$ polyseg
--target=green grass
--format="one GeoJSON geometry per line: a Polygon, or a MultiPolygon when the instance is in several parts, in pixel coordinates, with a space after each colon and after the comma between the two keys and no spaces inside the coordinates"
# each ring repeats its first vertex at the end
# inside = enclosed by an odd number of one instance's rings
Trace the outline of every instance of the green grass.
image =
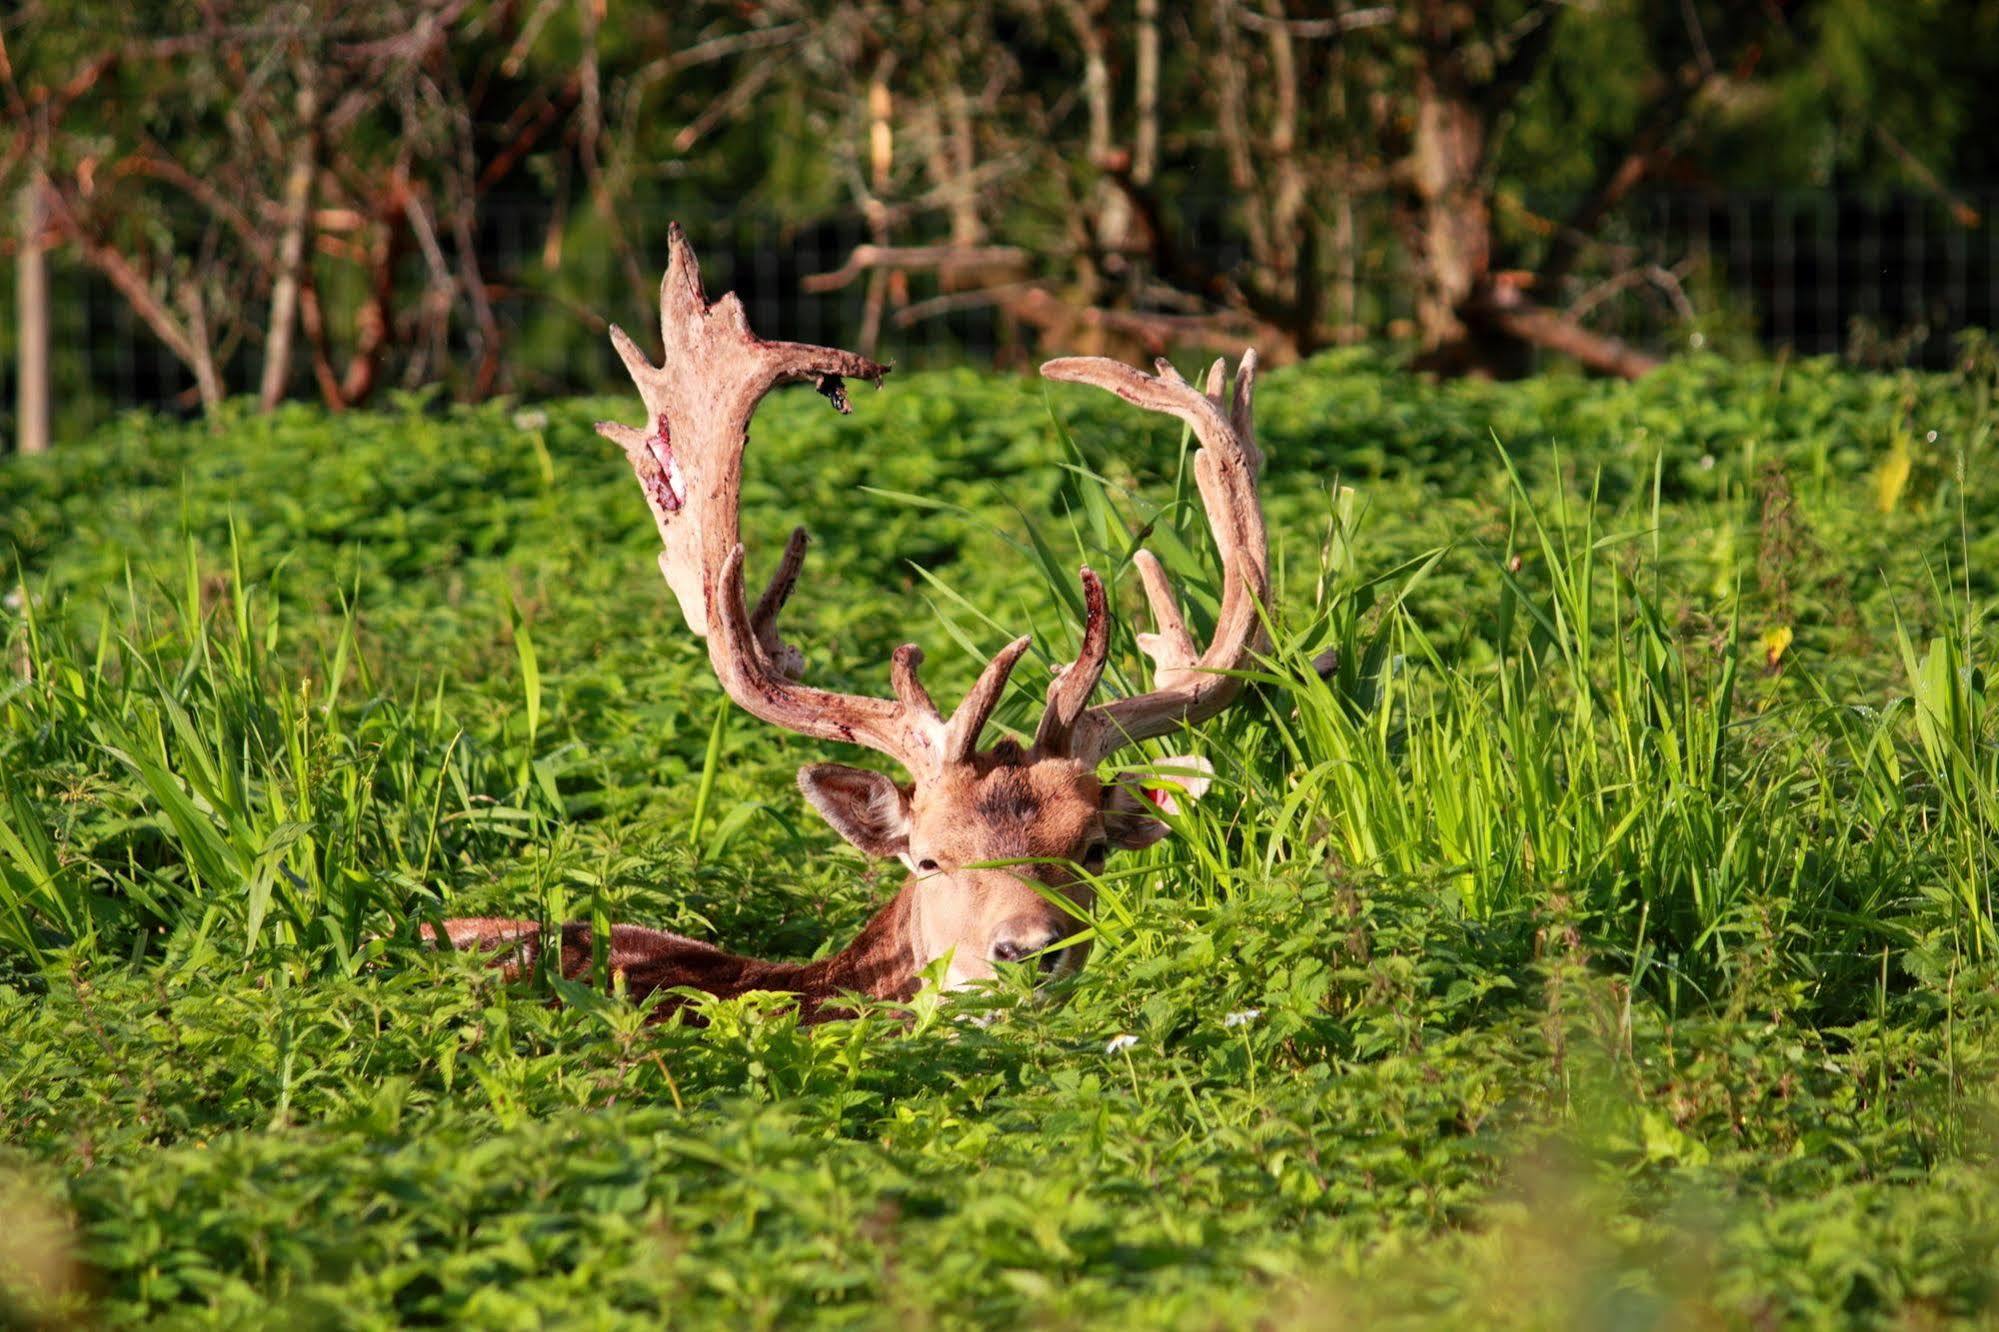
{"type": "MultiPolygon", "coordinates": [[[[231,418],[218,431],[141,417],[0,472],[0,542],[19,586],[0,619],[0,1325],[162,1321],[246,1325],[1148,1325],[1929,1323],[1999,1309],[1999,1180],[1993,1177],[1999,990],[1992,859],[1999,851],[1999,729],[1987,691],[1999,542],[1993,366],[1976,349],[1955,375],[1855,375],[1830,364],[1678,363],[1638,384],[1421,385],[1352,353],[1267,376],[1257,405],[1278,590],[1278,644],[1242,707],[1156,749],[1213,759],[1218,787],[1158,849],[1112,864],[1087,973],[1052,1005],[1021,987],[804,1029],[766,1000],[707,1005],[708,1026],[648,1025],[637,1007],[574,987],[505,986],[471,960],[408,946],[422,920],[488,912],[661,924],[760,955],[802,957],[842,944],[897,879],[848,852],[795,795],[794,769],[832,753],[728,710],[655,573],[653,531],[622,463],[587,427],[625,402],[231,418]],[[1341,665],[1321,684],[1307,663],[1331,646],[1341,665]]],[[[1075,563],[1113,572],[1128,621],[1140,602],[1126,565],[1141,530],[1206,616],[1217,584],[1177,430],[1088,391],[961,374],[897,377],[843,420],[803,392],[766,403],[751,449],[744,524],[765,559],[796,520],[818,537],[792,622],[818,682],[879,691],[895,644],[922,640],[941,696],[968,684],[980,654],[1032,627],[1038,651],[999,717],[1018,728],[1075,640],[1075,563]]],[[[1123,624],[1118,688],[1140,679],[1123,624]]]]}

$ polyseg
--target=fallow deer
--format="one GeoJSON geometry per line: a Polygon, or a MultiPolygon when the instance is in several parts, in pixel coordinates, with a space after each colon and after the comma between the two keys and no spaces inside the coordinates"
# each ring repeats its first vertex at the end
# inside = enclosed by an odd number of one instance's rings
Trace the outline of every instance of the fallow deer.
{"type": "MultiPolygon", "coordinates": [[[[833,956],[803,964],[741,958],[694,939],[628,924],[612,927],[607,958],[634,997],[678,986],[726,996],[757,990],[796,992],[807,1019],[830,1015],[838,995],[910,998],[926,965],[947,956],[946,981],[953,988],[994,976],[996,963],[1029,960],[1050,974],[1079,967],[1088,945],[1071,943],[1109,850],[1148,846],[1169,832],[1154,806],[1198,796],[1208,783],[1199,760],[1163,760],[1152,771],[1194,773],[1169,786],[1128,772],[1100,779],[1098,764],[1121,749],[1214,716],[1239,695],[1242,671],[1263,646],[1268,554],[1256,483],[1262,460],[1252,435],[1253,350],[1241,359],[1230,398],[1217,360],[1202,392],[1160,360],[1156,377],[1103,358],[1058,358],[1041,367],[1047,378],[1093,385],[1188,424],[1199,444],[1194,472],[1221,558],[1224,582],[1215,631],[1205,652],[1192,640],[1160,562],[1143,550],[1135,556],[1155,626],[1136,640],[1153,662],[1152,692],[1090,705],[1110,648],[1110,613],[1101,579],[1081,569],[1086,616],[1078,660],[1057,671],[1030,746],[1008,738],[981,750],[979,738],[1030,638],[1016,638],[992,658],[956,711],[943,716],[918,678],[921,650],[906,644],[891,656],[892,699],[835,693],[800,683],[805,656],[779,636],[776,619],[801,573],[807,535],[795,529],[761,598],[747,602],[737,506],[748,426],[759,401],[780,382],[807,381],[846,414],[845,379],[880,381],[889,368],[850,352],[757,338],[736,295],[707,301],[692,248],[676,225],[660,296],[664,362],[656,367],[620,328],[609,333],[647,408],[645,427],[599,422],[597,431],[624,448],[664,543],[659,565],[693,634],[706,638],[711,666],[728,696],[757,718],[804,736],[865,746],[898,762],[909,781],[837,763],[812,763],[798,773],[803,795],[839,834],[869,857],[901,860],[911,877],[850,944],[833,956]]],[[[510,972],[533,965],[541,936],[535,921],[464,917],[444,923],[454,947],[503,950],[510,972]]],[[[589,926],[562,927],[560,971],[572,980],[588,976],[594,960],[589,926]]]]}

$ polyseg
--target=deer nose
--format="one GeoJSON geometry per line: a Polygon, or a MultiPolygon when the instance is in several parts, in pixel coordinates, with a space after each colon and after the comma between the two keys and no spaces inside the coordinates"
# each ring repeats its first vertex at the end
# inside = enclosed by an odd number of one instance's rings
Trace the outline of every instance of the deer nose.
{"type": "Polygon", "coordinates": [[[1036,960],[1043,971],[1053,970],[1061,960],[1063,950],[1054,950],[1050,947],[1065,936],[1059,929],[1038,925],[1024,925],[1017,928],[1003,931],[992,944],[990,954],[992,960],[1004,962],[1017,962],[1040,953],[1036,960]]]}

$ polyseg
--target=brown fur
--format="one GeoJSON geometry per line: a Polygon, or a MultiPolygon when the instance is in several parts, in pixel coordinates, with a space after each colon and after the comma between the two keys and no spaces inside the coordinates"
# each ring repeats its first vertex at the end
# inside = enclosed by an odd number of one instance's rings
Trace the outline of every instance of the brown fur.
{"type": "MultiPolygon", "coordinates": [[[[949,975],[954,986],[991,977],[1004,947],[1031,954],[1079,931],[1094,894],[1070,866],[1084,861],[1105,836],[1099,806],[1102,788],[1092,770],[1064,758],[1024,758],[1009,747],[978,755],[972,762],[952,768],[911,790],[907,860],[919,873],[909,893],[919,894],[913,914],[917,952],[932,958],[953,952],[949,975]],[[1031,862],[979,868],[989,862],[1031,862]]],[[[1044,963],[1074,969],[1088,953],[1086,944],[1044,958],[1044,963]]]]}
{"type": "MultiPolygon", "coordinates": [[[[899,803],[900,856],[914,871],[896,894],[840,953],[809,963],[769,961],[731,954],[702,941],[637,925],[613,926],[607,962],[634,999],[681,986],[727,997],[758,990],[799,994],[805,1021],[841,1016],[840,995],[857,994],[890,1001],[911,998],[926,964],[949,955],[948,982],[954,987],[994,976],[996,960],[1035,959],[1046,969],[1074,970],[1087,952],[1087,943],[1056,950],[1050,946],[1079,932],[1094,895],[1075,867],[1107,849],[1106,812],[1117,828],[1164,828],[1128,811],[1129,793],[1103,784],[1085,764],[1065,758],[1033,754],[1007,741],[924,782],[894,786],[884,777],[841,768],[842,787],[835,797],[819,787],[815,801],[844,834],[852,817],[878,814],[873,802],[886,799],[899,803]]],[[[538,927],[532,920],[461,917],[444,923],[452,946],[491,953],[510,978],[534,969],[542,945],[538,927]]],[[[571,981],[588,981],[595,966],[591,927],[573,922],[561,928],[561,974],[571,981]]],[[[684,1005],[662,1004],[662,1016],[684,1005]]]]}
{"type": "MultiPolygon", "coordinates": [[[[819,1021],[842,1015],[839,1007],[828,1002],[848,993],[889,1000],[907,999],[915,993],[917,968],[904,940],[906,900],[900,893],[868,922],[853,942],[838,954],[810,963],[771,962],[732,954],[699,940],[651,928],[621,924],[612,926],[607,962],[610,975],[621,980],[629,997],[640,1001],[659,991],[684,987],[728,998],[755,991],[792,992],[802,997],[805,1021],[819,1021]]],[[[540,929],[534,921],[502,918],[457,918],[444,923],[453,948],[502,953],[495,962],[511,980],[533,971],[541,949],[540,929]]],[[[561,974],[566,980],[588,983],[594,975],[595,939],[590,925],[573,922],[561,926],[561,974]]],[[[653,1020],[660,1020],[686,1005],[678,998],[657,1008],[653,1020]]]]}

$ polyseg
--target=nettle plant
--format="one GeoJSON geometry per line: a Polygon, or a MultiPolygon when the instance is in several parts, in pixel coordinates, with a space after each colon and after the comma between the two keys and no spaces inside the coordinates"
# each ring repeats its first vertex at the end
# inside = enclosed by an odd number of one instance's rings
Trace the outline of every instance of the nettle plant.
{"type": "MultiPolygon", "coordinates": [[[[940,958],[950,988],[994,977],[996,963],[1029,961],[1051,976],[1080,967],[1088,945],[1070,942],[1093,901],[1091,883],[1112,850],[1148,847],[1170,831],[1157,814],[1206,790],[1205,762],[1183,757],[1103,777],[1098,767],[1117,752],[1216,715],[1240,694],[1243,672],[1266,642],[1267,548],[1257,486],[1262,459],[1251,432],[1255,353],[1245,353],[1228,396],[1223,362],[1216,361],[1203,392],[1160,361],[1156,377],[1104,358],[1062,358],[1044,364],[1045,377],[1103,387],[1137,406],[1181,419],[1197,439],[1194,472],[1221,559],[1224,587],[1214,632],[1205,650],[1192,639],[1160,562],[1145,550],[1135,555],[1155,626],[1136,640],[1153,663],[1151,692],[1092,704],[1112,639],[1105,586],[1090,568],[1080,570],[1086,618],[1078,659],[1055,672],[1031,745],[1008,738],[981,749],[981,734],[1030,638],[1017,638],[992,657],[959,707],[944,716],[919,680],[920,648],[906,644],[892,654],[892,699],[837,693],[801,683],[805,654],[778,634],[777,619],[803,568],[807,534],[795,529],[761,597],[746,598],[738,500],[749,422],[763,397],[782,382],[809,381],[842,413],[850,412],[844,380],[880,381],[889,368],[851,352],[757,338],[734,294],[707,301],[692,248],[675,226],[660,296],[664,362],[656,367],[620,328],[610,334],[646,405],[645,426],[599,423],[598,431],[624,448],[662,537],[661,570],[727,695],[757,718],[805,736],[860,745],[890,756],[909,774],[907,781],[835,762],[807,765],[797,779],[806,798],[838,833],[869,857],[901,860],[911,875],[896,896],[838,953],[807,964],[748,959],[686,937],[632,925],[613,926],[605,949],[583,923],[562,927],[560,972],[573,980],[589,975],[600,950],[634,996],[680,986],[727,996],[761,989],[799,993],[807,1016],[827,1016],[827,1001],[848,993],[904,1000],[940,958]]],[[[536,921],[463,917],[443,922],[453,946],[503,950],[509,970],[536,967],[543,942],[536,921]]]]}

